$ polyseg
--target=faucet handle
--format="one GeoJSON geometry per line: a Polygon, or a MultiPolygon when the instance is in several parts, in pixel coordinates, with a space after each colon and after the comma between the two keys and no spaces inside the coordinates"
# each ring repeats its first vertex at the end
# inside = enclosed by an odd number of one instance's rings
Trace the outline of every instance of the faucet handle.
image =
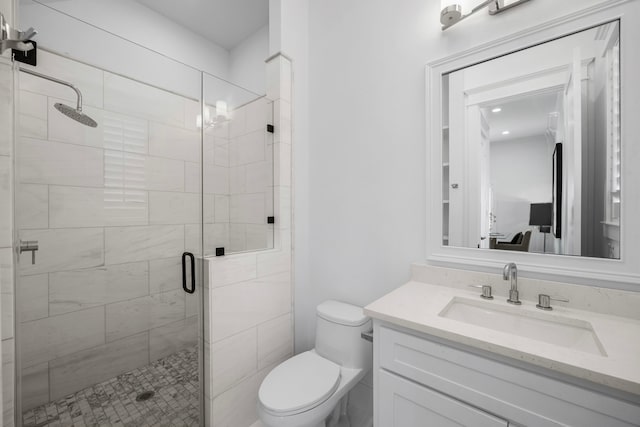
{"type": "Polygon", "coordinates": [[[492,287],[489,285],[468,285],[469,287],[476,288],[481,288],[482,292],[480,296],[481,297],[485,299],[489,299],[490,300],[494,298],[492,295],[492,287]]]}
{"type": "Polygon", "coordinates": [[[549,311],[553,309],[550,304],[550,300],[564,302],[569,302],[569,300],[568,299],[558,298],[553,298],[546,294],[539,294],[538,297],[538,304],[535,306],[541,310],[545,310],[549,311]]]}

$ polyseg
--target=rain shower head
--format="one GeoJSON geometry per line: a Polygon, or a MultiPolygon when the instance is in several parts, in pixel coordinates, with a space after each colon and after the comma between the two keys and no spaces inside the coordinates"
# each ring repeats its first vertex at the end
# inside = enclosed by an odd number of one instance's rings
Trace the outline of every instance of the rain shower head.
{"type": "Polygon", "coordinates": [[[55,103],[54,107],[63,114],[76,121],[82,124],[93,128],[97,128],[97,122],[90,117],[83,113],[80,109],[76,109],[67,105],[60,103],[55,103]]]}
{"type": "Polygon", "coordinates": [[[20,68],[20,71],[69,87],[75,91],[77,96],[77,106],[74,110],[74,108],[61,103],[57,103],[53,106],[63,114],[79,123],[93,128],[97,127],[97,122],[82,112],[82,95],[79,89],[70,83],[45,75],[36,72],[29,69],[20,68]]]}

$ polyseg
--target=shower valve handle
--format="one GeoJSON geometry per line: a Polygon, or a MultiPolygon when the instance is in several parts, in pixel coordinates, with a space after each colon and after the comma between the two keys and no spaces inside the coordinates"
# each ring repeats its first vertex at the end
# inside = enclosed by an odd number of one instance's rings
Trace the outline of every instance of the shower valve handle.
{"type": "Polygon", "coordinates": [[[35,264],[35,252],[40,249],[39,248],[38,241],[22,241],[21,239],[19,249],[19,253],[30,251],[32,256],[32,264],[35,264]]]}

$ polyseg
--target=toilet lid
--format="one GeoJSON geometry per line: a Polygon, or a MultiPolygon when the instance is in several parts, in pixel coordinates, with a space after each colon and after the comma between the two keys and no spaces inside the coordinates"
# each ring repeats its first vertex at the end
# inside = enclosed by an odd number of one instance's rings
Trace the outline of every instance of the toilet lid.
{"type": "Polygon", "coordinates": [[[272,370],[263,381],[259,391],[259,400],[266,410],[280,414],[285,413],[291,414],[303,412],[316,406],[328,399],[338,387],[340,379],[340,366],[328,360],[321,357],[312,351],[307,351],[287,360],[272,370]]]}

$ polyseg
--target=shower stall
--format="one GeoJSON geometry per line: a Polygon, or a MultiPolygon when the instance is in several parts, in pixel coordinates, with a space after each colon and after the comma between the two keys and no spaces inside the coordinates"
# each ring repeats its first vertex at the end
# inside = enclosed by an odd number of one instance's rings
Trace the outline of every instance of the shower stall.
{"type": "MultiPolygon", "coordinates": [[[[40,30],[36,65],[28,65],[0,55],[0,314],[2,333],[2,426],[66,427],[91,425],[251,427],[257,421],[257,390],[264,376],[293,353],[293,333],[291,167],[291,62],[279,52],[265,60],[266,50],[239,49],[252,55],[235,77],[264,78],[263,88],[249,90],[183,62],[73,15],[67,7],[72,3],[24,1],[20,10],[24,21],[40,30]]],[[[28,49],[32,29],[19,33],[2,24],[2,48],[28,49]]],[[[107,5],[95,1],[92,6],[136,8],[136,2],[107,5]]],[[[8,22],[16,22],[6,4],[0,2],[8,22]]],[[[164,35],[167,25],[147,28],[164,35]]],[[[258,31],[267,47],[268,31],[258,31]]]]}
{"type": "Polygon", "coordinates": [[[200,258],[273,247],[273,135],[266,126],[273,123],[273,101],[205,73],[184,69],[186,75],[197,76],[193,93],[179,93],[105,70],[52,52],[39,50],[37,72],[24,64],[16,77],[15,194],[15,228],[21,251],[16,270],[16,334],[17,400],[22,426],[91,424],[104,425],[203,425],[203,343],[204,301],[200,258]],[[82,107],[79,98],[66,85],[82,90],[82,107]],[[76,101],[79,108],[65,106],[76,101]]]}

